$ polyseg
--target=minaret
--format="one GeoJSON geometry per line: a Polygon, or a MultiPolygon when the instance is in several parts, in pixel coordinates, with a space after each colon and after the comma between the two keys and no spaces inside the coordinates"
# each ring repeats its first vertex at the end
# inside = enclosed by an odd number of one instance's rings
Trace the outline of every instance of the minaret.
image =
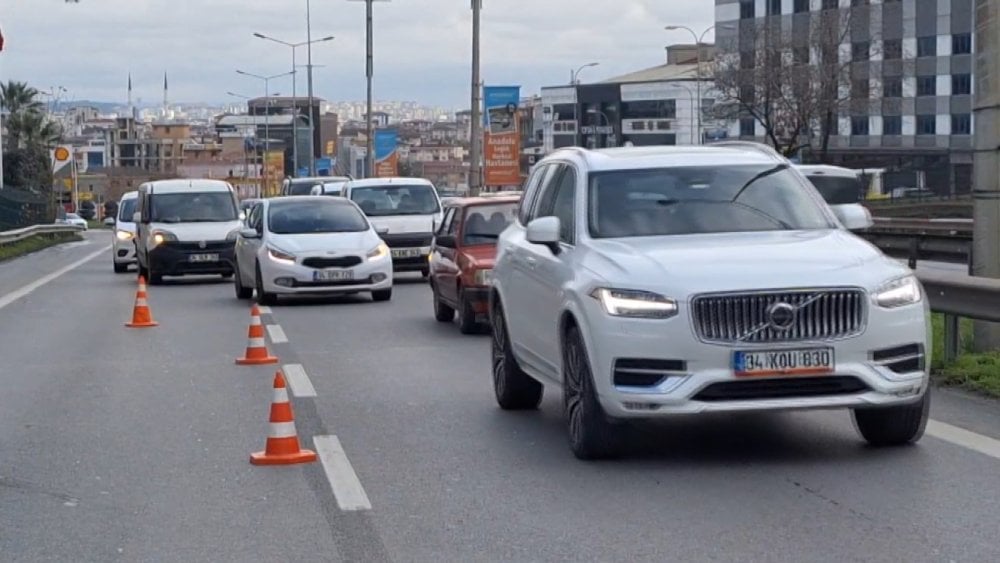
{"type": "Polygon", "coordinates": [[[163,90],[163,115],[165,119],[169,118],[168,92],[168,86],[167,75],[165,71],[164,75],[163,90]]]}
{"type": "Polygon", "coordinates": [[[135,112],[133,102],[132,82],[131,73],[129,72],[128,76],[127,99],[129,117],[134,118],[135,116],[135,112]]]}

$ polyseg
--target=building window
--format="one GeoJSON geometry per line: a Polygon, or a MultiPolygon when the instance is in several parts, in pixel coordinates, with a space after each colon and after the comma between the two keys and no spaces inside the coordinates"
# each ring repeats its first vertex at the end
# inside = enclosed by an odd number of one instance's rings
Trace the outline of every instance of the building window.
{"type": "Polygon", "coordinates": [[[869,135],[869,120],[867,116],[851,117],[851,136],[864,136],[869,135]]]}
{"type": "Polygon", "coordinates": [[[971,94],[971,74],[954,74],[951,78],[952,90],[951,95],[967,95],[971,94]]]}
{"type": "Polygon", "coordinates": [[[932,96],[936,95],[936,76],[930,75],[932,76],[917,76],[917,96],[932,96]]]}
{"type": "Polygon", "coordinates": [[[782,0],[768,0],[767,11],[768,15],[781,15],[781,8],[782,0]]]}
{"type": "Polygon", "coordinates": [[[902,134],[902,121],[901,116],[883,116],[883,135],[897,136],[902,134]]]}
{"type": "Polygon", "coordinates": [[[870,50],[870,44],[867,40],[862,42],[858,42],[852,43],[852,62],[863,62],[869,60],[870,50]]]}
{"type": "Polygon", "coordinates": [[[794,0],[793,9],[794,13],[804,13],[810,11],[810,0],[794,0]]]}
{"type": "Polygon", "coordinates": [[[885,78],[883,89],[883,97],[888,98],[902,98],[902,79],[898,77],[894,77],[890,78],[885,78]]]}
{"type": "Polygon", "coordinates": [[[622,103],[622,113],[621,115],[623,119],[642,119],[647,118],[676,119],[676,100],[671,99],[669,100],[658,100],[627,102],[622,103]]]}
{"type": "Polygon", "coordinates": [[[897,60],[902,58],[902,41],[898,39],[894,40],[887,40],[883,42],[883,60],[897,60]]]}
{"type": "Polygon", "coordinates": [[[839,0],[822,0],[822,10],[828,10],[837,9],[839,6],[839,0]]]}
{"type": "Polygon", "coordinates": [[[754,19],[755,13],[754,0],[741,0],[740,5],[740,19],[754,19]]]}
{"type": "Polygon", "coordinates": [[[971,115],[967,113],[963,114],[953,114],[951,117],[951,134],[956,135],[971,135],[971,115]]]}
{"type": "Polygon", "coordinates": [[[809,47],[798,47],[793,49],[793,63],[801,65],[808,65],[810,60],[810,51],[809,47]]]}
{"type": "Polygon", "coordinates": [[[964,33],[962,34],[956,34],[952,36],[952,55],[970,54],[972,49],[972,37],[971,33],[964,33]]]}
{"type": "Polygon", "coordinates": [[[918,115],[916,118],[916,135],[932,135],[936,134],[936,115],[918,115]]]}
{"type": "Polygon", "coordinates": [[[936,36],[918,37],[917,46],[917,57],[932,57],[937,55],[937,40],[936,36]]]}
{"type": "Polygon", "coordinates": [[[754,118],[748,118],[744,117],[746,118],[741,118],[739,123],[740,129],[740,135],[746,137],[751,137],[755,135],[756,122],[754,118]]]}
{"type": "Polygon", "coordinates": [[[851,0],[851,6],[854,7],[859,7],[866,6],[870,4],[870,0],[851,0]]]}
{"type": "Polygon", "coordinates": [[[851,96],[855,99],[867,99],[870,95],[870,82],[866,79],[857,79],[851,81],[851,96]]]}

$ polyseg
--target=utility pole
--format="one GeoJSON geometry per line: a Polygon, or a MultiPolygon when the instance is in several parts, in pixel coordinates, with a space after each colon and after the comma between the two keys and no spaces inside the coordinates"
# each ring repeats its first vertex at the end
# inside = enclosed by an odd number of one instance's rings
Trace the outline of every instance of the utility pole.
{"type": "Polygon", "coordinates": [[[377,1],[391,1],[389,0],[348,0],[352,1],[363,1],[366,5],[366,66],[367,94],[366,109],[367,113],[366,136],[366,177],[374,177],[375,163],[374,147],[373,104],[373,3],[377,1]]]}
{"type": "MultiPolygon", "coordinates": [[[[314,96],[313,87],[313,70],[311,54],[311,4],[310,0],[306,0],[307,38],[307,80],[308,96],[309,134],[309,173],[312,178],[316,175],[315,156],[315,135],[316,127],[314,122],[313,103],[314,96]]],[[[298,142],[296,138],[295,142],[296,146],[298,142]]],[[[295,115],[297,116],[297,107],[295,115]]]]}
{"type": "MultiPolygon", "coordinates": [[[[974,171],[973,198],[974,204],[973,261],[971,269],[974,276],[1000,278],[1000,234],[997,227],[1000,223],[1000,0],[976,0],[974,11],[976,15],[975,44],[976,48],[974,73],[975,81],[974,124],[975,128],[974,145],[974,171]]],[[[974,330],[974,347],[980,351],[991,351],[1000,349],[1000,325],[994,323],[976,322],[974,330]]]]}
{"type": "Polygon", "coordinates": [[[480,18],[482,6],[482,0],[472,0],[473,21],[472,26],[472,62],[471,107],[471,140],[469,184],[471,195],[478,196],[482,186],[482,141],[483,134],[481,108],[480,46],[480,18]]]}

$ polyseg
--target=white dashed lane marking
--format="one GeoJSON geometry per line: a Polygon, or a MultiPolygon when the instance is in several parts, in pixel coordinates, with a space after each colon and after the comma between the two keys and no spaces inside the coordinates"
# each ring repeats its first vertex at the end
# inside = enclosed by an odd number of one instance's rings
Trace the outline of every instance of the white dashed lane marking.
{"type": "Polygon", "coordinates": [[[287,343],[288,339],[286,335],[281,326],[276,324],[266,326],[270,338],[273,343],[278,344],[287,343]]]}
{"type": "Polygon", "coordinates": [[[372,506],[363,487],[337,437],[333,435],[322,435],[313,437],[315,448],[338,505],[342,511],[352,511],[371,510],[372,506]]]}
{"type": "Polygon", "coordinates": [[[929,420],[926,429],[928,435],[1000,460],[1000,441],[986,436],[935,420],[929,420]]]}
{"type": "Polygon", "coordinates": [[[283,372],[294,396],[299,398],[306,397],[317,397],[317,393],[308,376],[304,368],[301,364],[287,364],[283,366],[283,372]]]}

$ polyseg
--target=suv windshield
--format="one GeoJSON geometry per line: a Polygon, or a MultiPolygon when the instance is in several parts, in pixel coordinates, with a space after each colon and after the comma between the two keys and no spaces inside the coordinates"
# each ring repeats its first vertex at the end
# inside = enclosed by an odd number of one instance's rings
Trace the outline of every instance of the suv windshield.
{"type": "Polygon", "coordinates": [[[135,213],[136,209],[137,198],[129,198],[121,201],[119,210],[118,219],[121,222],[132,222],[134,213],[135,213]]]}
{"type": "Polygon", "coordinates": [[[863,185],[859,179],[853,177],[841,176],[815,175],[807,175],[807,177],[820,193],[826,202],[831,205],[859,203],[863,197],[863,185]]]}
{"type": "Polygon", "coordinates": [[[780,230],[794,230],[834,228],[820,203],[804,189],[798,176],[786,164],[775,166],[748,165],[626,170],[590,174],[589,218],[591,237],[602,238],[780,230]]]}
{"type": "Polygon", "coordinates": [[[351,200],[359,205],[366,215],[373,217],[378,216],[403,215],[424,215],[436,213],[440,208],[432,185],[391,185],[371,187],[359,187],[351,190],[351,200]]]}
{"type": "Polygon", "coordinates": [[[177,193],[157,194],[151,195],[151,221],[167,223],[194,222],[218,222],[235,221],[238,217],[235,201],[230,192],[204,192],[202,193],[177,193]]]}
{"type": "Polygon", "coordinates": [[[268,229],[275,234],[338,233],[366,231],[369,225],[363,215],[352,205],[331,200],[312,202],[273,202],[268,208],[268,229]]]}
{"type": "Polygon", "coordinates": [[[463,244],[470,245],[495,244],[500,234],[517,218],[517,203],[508,204],[480,205],[469,207],[466,212],[463,231],[463,244]]]}

